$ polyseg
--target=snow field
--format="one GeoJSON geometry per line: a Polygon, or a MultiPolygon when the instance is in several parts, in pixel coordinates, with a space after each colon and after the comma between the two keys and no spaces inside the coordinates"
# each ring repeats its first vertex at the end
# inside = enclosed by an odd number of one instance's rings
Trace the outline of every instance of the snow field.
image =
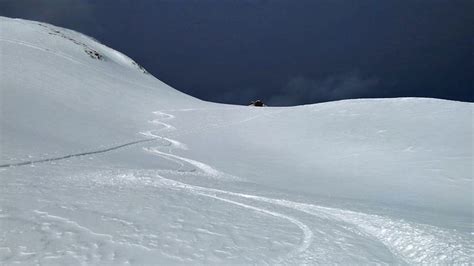
{"type": "Polygon", "coordinates": [[[148,74],[130,58],[79,33],[42,23],[0,17],[1,84],[0,148],[0,264],[320,264],[470,264],[473,256],[472,223],[472,104],[431,99],[404,98],[343,101],[287,108],[255,108],[207,103],[180,93],[148,74]]]}

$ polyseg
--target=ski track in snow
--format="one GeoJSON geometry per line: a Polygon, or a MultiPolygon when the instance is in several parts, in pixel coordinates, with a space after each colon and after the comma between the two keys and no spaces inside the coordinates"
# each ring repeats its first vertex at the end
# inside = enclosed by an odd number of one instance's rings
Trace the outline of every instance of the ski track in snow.
{"type": "Polygon", "coordinates": [[[62,156],[43,159],[34,160],[26,161],[15,163],[4,164],[0,165],[0,168],[4,168],[22,166],[29,165],[37,163],[42,163],[58,161],[76,157],[79,157],[89,155],[104,153],[115,150],[134,145],[141,143],[150,142],[155,140],[158,138],[153,138],[151,139],[144,139],[130,142],[115,146],[110,147],[103,149],[85,152],[80,153],[76,153],[62,156]]]}
{"type": "MultiPolygon", "coordinates": [[[[351,225],[362,234],[367,234],[372,236],[383,244],[396,256],[407,263],[441,263],[448,257],[444,254],[449,254],[455,258],[459,259],[458,263],[469,263],[473,250],[471,240],[462,238],[459,234],[428,225],[410,223],[403,220],[394,220],[386,217],[339,209],[319,206],[280,199],[276,199],[192,185],[169,179],[162,176],[157,176],[172,187],[184,189],[192,193],[211,198],[286,220],[296,225],[303,233],[303,237],[299,246],[278,261],[283,262],[290,258],[296,257],[301,254],[306,255],[313,241],[314,234],[308,225],[293,217],[277,212],[228,199],[217,195],[224,195],[253,200],[257,202],[268,203],[282,207],[299,211],[314,216],[321,217],[351,225]]],[[[172,154],[170,149],[169,153],[161,151],[159,147],[144,149],[161,157],[185,162],[191,164],[209,177],[216,178],[225,178],[226,174],[208,165],[198,161],[172,154]]],[[[172,148],[181,149],[186,146],[181,142],[153,134],[149,131],[143,134],[167,140],[172,148]]],[[[153,120],[152,123],[163,125],[163,129],[155,130],[156,134],[164,130],[175,130],[172,126],[160,121],[153,120]]],[[[233,125],[250,121],[262,115],[258,115],[236,122],[231,122],[216,127],[233,125]]],[[[157,110],[154,114],[166,120],[170,120],[175,117],[157,110]]]]}
{"type": "Polygon", "coordinates": [[[386,246],[390,251],[397,255],[407,263],[438,263],[447,258],[446,253],[452,255],[457,258],[466,258],[466,260],[461,262],[468,262],[473,250],[472,245],[468,239],[463,239],[454,231],[445,230],[429,225],[411,223],[403,220],[393,220],[389,218],[378,215],[368,214],[347,210],[326,207],[280,199],[276,199],[246,194],[207,188],[198,188],[209,192],[220,193],[273,204],[303,212],[312,215],[349,224],[361,231],[373,236],[386,246]]]}
{"type": "Polygon", "coordinates": [[[284,257],[278,260],[282,262],[289,258],[292,258],[301,253],[305,252],[310,246],[313,241],[313,233],[308,226],[297,219],[277,212],[271,211],[242,203],[213,195],[208,194],[204,193],[196,193],[199,195],[216,199],[225,202],[245,208],[266,214],[276,217],[280,218],[285,219],[299,227],[303,233],[304,236],[302,240],[300,245],[295,249],[284,257]]]}
{"type": "MultiPolygon", "coordinates": [[[[22,166],[34,164],[39,163],[44,163],[58,161],[71,158],[84,156],[96,154],[105,153],[110,151],[117,150],[122,148],[139,144],[158,140],[162,139],[168,142],[175,147],[186,150],[187,146],[184,144],[172,139],[164,137],[154,134],[154,132],[169,131],[177,130],[176,128],[166,123],[159,121],[159,119],[148,121],[154,124],[161,125],[162,129],[140,132],[141,135],[148,137],[147,139],[143,139],[124,143],[114,146],[109,147],[102,149],[76,153],[69,154],[62,156],[33,160],[17,162],[13,163],[1,164],[0,168],[5,168],[22,166]]],[[[175,117],[172,115],[162,113],[154,112],[156,115],[165,117],[161,119],[172,119],[175,117]]],[[[245,119],[247,120],[241,121],[233,122],[233,124],[243,123],[249,121],[249,119],[245,119]]],[[[196,130],[191,132],[187,132],[187,134],[191,133],[196,132],[196,130]]],[[[210,128],[201,128],[201,130],[205,130],[210,128]]],[[[251,118],[254,119],[261,115],[251,118]]],[[[222,108],[226,110],[228,108],[222,108]]]]}
{"type": "MultiPolygon", "coordinates": [[[[303,237],[301,244],[283,258],[279,259],[281,261],[295,256],[306,251],[313,241],[313,233],[307,225],[295,218],[273,211],[268,210],[232,200],[213,195],[216,191],[230,195],[239,195],[227,191],[215,190],[187,184],[160,176],[157,177],[165,180],[173,187],[178,187],[183,188],[192,193],[211,198],[238,206],[272,216],[286,220],[296,225],[303,233],[303,237]]],[[[192,165],[209,177],[219,179],[225,179],[230,176],[204,163],[191,159],[172,154],[171,151],[169,153],[163,152],[159,150],[160,146],[153,148],[144,148],[144,150],[164,158],[171,158],[188,163],[192,165]]],[[[161,117],[156,120],[149,121],[151,123],[163,126],[162,128],[155,131],[148,131],[141,133],[147,136],[164,139],[170,142],[171,146],[178,149],[186,148],[186,145],[178,141],[156,135],[150,132],[157,132],[175,130],[175,127],[161,121],[159,119],[168,120],[174,119],[174,116],[160,111],[152,112],[159,117],[161,117]]],[[[229,123],[221,126],[228,126],[247,122],[262,116],[261,114],[235,122],[229,123]]],[[[237,180],[241,180],[240,178],[232,176],[231,179],[237,180]]],[[[220,125],[213,128],[221,127],[220,125]]]]}

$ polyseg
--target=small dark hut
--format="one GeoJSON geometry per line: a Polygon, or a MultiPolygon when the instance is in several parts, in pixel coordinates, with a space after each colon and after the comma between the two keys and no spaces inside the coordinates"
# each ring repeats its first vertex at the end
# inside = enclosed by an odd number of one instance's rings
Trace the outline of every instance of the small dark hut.
{"type": "Polygon", "coordinates": [[[249,106],[263,107],[266,106],[261,100],[255,100],[257,101],[252,101],[249,106]]]}

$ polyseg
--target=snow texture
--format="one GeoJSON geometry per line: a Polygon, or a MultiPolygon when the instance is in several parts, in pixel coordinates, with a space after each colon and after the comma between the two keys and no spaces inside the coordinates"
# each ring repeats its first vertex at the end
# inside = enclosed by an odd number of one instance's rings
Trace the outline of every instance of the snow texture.
{"type": "Polygon", "coordinates": [[[473,262],[472,204],[473,182],[473,105],[469,103],[417,98],[353,100],[284,108],[235,106],[204,102],[179,92],[156,79],[130,58],[80,33],[43,23],[0,17],[0,264],[223,264],[469,264],[473,262]]]}

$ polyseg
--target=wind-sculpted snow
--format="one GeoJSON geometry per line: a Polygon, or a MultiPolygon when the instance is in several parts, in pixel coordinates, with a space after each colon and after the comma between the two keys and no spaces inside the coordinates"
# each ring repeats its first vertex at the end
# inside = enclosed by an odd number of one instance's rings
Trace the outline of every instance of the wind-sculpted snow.
{"type": "Polygon", "coordinates": [[[473,260],[472,215],[472,104],[429,99],[382,99],[345,101],[287,108],[257,108],[206,103],[180,93],[144,72],[132,59],[79,33],[42,23],[0,18],[1,85],[0,90],[0,264],[65,264],[70,265],[273,264],[470,264],[473,260]]]}

